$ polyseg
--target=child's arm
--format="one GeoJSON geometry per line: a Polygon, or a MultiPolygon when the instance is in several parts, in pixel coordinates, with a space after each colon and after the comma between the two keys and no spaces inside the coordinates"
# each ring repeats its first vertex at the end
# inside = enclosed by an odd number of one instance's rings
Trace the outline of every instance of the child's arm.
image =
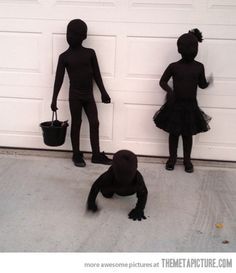
{"type": "Polygon", "coordinates": [[[137,196],[138,200],[136,204],[135,208],[130,211],[129,216],[130,219],[137,220],[141,221],[142,219],[146,219],[146,218],[144,214],[144,209],[146,205],[148,193],[145,183],[142,176],[138,171],[137,173],[137,196]]]}
{"type": "Polygon", "coordinates": [[[92,64],[94,76],[94,79],[101,93],[102,98],[102,102],[105,103],[110,103],[110,98],[108,94],[105,89],[102,79],[98,63],[95,51],[93,49],[92,54],[92,64]]]}
{"type": "Polygon", "coordinates": [[[52,111],[56,111],[58,109],[57,106],[57,98],[63,82],[65,71],[65,65],[63,60],[62,55],[60,55],[58,61],[56,73],[54,85],[54,89],[53,94],[51,106],[52,111]]]}
{"type": "Polygon", "coordinates": [[[209,80],[209,83],[206,79],[205,74],[205,70],[203,64],[201,64],[201,68],[198,82],[198,86],[202,89],[203,89],[207,88],[210,82],[209,80]]]}
{"type": "Polygon", "coordinates": [[[104,185],[108,183],[111,179],[110,171],[108,170],[99,177],[98,178],[93,184],[90,191],[87,201],[87,210],[89,211],[96,212],[98,209],[96,202],[96,198],[98,194],[104,185]]]}
{"type": "Polygon", "coordinates": [[[164,72],[159,82],[159,83],[163,90],[164,89],[167,93],[171,93],[173,91],[171,87],[168,84],[169,79],[172,77],[172,71],[171,66],[170,64],[164,72]]]}
{"type": "Polygon", "coordinates": [[[162,88],[163,89],[167,92],[166,99],[167,103],[171,104],[174,100],[174,93],[172,89],[168,84],[168,82],[172,76],[172,68],[171,63],[164,72],[161,78],[159,83],[162,88]]]}

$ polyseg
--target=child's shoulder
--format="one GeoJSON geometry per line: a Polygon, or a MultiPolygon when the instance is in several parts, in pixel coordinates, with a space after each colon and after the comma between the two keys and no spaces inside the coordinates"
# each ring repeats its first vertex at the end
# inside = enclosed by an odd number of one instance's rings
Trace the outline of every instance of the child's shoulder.
{"type": "Polygon", "coordinates": [[[83,47],[83,49],[86,53],[95,54],[95,50],[91,48],[83,47]]]}
{"type": "Polygon", "coordinates": [[[203,67],[204,66],[201,62],[194,60],[194,64],[200,67],[203,67]]]}
{"type": "Polygon", "coordinates": [[[65,59],[67,56],[69,52],[68,53],[68,49],[66,50],[59,55],[60,60],[61,59],[65,59]]]}
{"type": "Polygon", "coordinates": [[[180,63],[180,61],[175,61],[177,62],[173,62],[169,64],[169,67],[172,67],[170,68],[178,66],[180,63]]]}
{"type": "Polygon", "coordinates": [[[92,56],[96,55],[95,50],[91,48],[82,47],[80,50],[81,51],[71,51],[71,49],[69,48],[63,52],[59,55],[59,59],[63,61],[66,61],[68,57],[70,58],[72,54],[76,54],[80,52],[81,55],[81,53],[87,56],[92,56]]]}
{"type": "Polygon", "coordinates": [[[177,62],[173,62],[168,65],[167,69],[169,70],[173,70],[179,66],[179,61],[175,61],[177,62]]]}
{"type": "Polygon", "coordinates": [[[58,58],[58,63],[65,63],[66,61],[66,51],[62,53],[61,53],[58,58]]]}
{"type": "Polygon", "coordinates": [[[203,70],[204,72],[204,68],[205,69],[203,64],[201,62],[195,61],[194,62],[194,63],[196,70],[200,72],[200,74],[203,70]]]}

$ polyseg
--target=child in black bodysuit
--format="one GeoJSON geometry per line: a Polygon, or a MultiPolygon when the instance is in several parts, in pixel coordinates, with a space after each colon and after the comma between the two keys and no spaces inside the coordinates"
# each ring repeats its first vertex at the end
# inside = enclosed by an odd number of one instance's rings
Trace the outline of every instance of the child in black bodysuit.
{"type": "Polygon", "coordinates": [[[169,152],[170,156],[166,164],[166,170],[173,170],[177,159],[177,151],[179,136],[182,134],[185,171],[190,173],[193,172],[193,166],[191,162],[192,136],[201,132],[205,132],[209,130],[208,122],[210,121],[210,117],[205,114],[198,106],[196,97],[197,95],[197,86],[203,89],[207,88],[212,79],[206,80],[203,64],[194,60],[198,51],[198,41],[202,42],[202,37],[201,33],[197,28],[187,33],[180,36],[177,42],[178,52],[182,55],[182,59],[169,65],[160,79],[160,85],[167,93],[167,101],[154,116],[154,121],[157,127],[169,132],[169,152]],[[173,82],[173,90],[168,84],[168,82],[172,76],[173,82]]]}
{"type": "Polygon", "coordinates": [[[114,194],[122,196],[127,196],[131,195],[136,194],[138,200],[135,207],[130,211],[128,215],[130,219],[142,221],[141,220],[146,218],[144,214],[144,209],[147,201],[148,193],[143,177],[137,169],[137,156],[132,152],[128,150],[120,150],[114,154],[112,165],[108,170],[98,177],[98,178],[93,184],[90,191],[87,201],[87,210],[89,211],[96,212],[98,209],[96,202],[96,197],[100,191],[105,198],[112,198],[114,194]]]}
{"type": "Polygon", "coordinates": [[[101,98],[103,103],[110,103],[110,98],[104,87],[100,72],[96,55],[94,50],[89,48],[84,48],[82,45],[83,40],[87,38],[87,25],[82,20],[76,19],[70,22],[67,27],[67,41],[69,45],[69,48],[59,56],[55,79],[53,96],[51,105],[51,109],[56,112],[57,108],[57,98],[63,82],[65,71],[66,70],[68,74],[70,82],[69,95],[69,103],[71,115],[71,138],[73,153],[72,159],[75,165],[83,168],[86,164],[83,158],[83,155],[80,150],[80,146],[79,142],[82,112],[82,108],[83,108],[88,118],[90,129],[90,138],[92,150],[92,162],[95,163],[106,164],[110,165],[112,161],[105,154],[100,152],[99,143],[99,125],[97,109],[93,94],[93,81],[94,79],[101,93],[101,98]]]}

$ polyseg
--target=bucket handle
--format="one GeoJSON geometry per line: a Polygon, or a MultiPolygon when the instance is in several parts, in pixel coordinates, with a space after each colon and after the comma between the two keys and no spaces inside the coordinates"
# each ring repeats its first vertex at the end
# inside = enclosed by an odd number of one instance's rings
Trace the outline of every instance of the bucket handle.
{"type": "Polygon", "coordinates": [[[54,120],[57,120],[57,112],[56,111],[52,111],[52,119],[51,126],[53,126],[53,124],[54,120]],[[55,119],[54,118],[55,115],[55,119]]]}

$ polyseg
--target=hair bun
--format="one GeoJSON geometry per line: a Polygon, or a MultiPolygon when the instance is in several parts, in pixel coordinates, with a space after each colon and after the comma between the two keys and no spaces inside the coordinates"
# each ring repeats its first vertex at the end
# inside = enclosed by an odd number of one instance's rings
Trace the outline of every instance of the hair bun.
{"type": "Polygon", "coordinates": [[[203,41],[202,32],[200,32],[200,30],[196,28],[191,30],[188,32],[192,34],[197,38],[198,42],[202,42],[203,41]]]}

